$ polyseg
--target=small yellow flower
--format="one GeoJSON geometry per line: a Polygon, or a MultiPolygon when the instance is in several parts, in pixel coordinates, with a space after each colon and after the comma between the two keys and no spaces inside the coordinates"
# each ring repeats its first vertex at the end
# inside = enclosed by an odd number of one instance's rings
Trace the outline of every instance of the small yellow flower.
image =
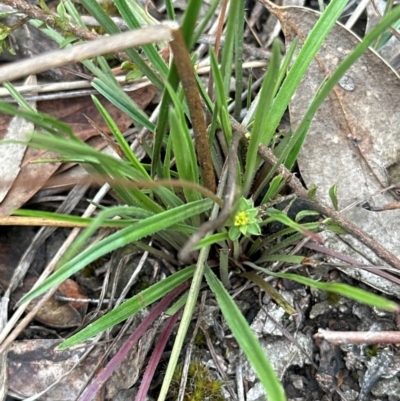
{"type": "Polygon", "coordinates": [[[237,226],[244,226],[249,224],[249,219],[246,212],[244,211],[240,211],[235,217],[234,225],[237,226]]]}

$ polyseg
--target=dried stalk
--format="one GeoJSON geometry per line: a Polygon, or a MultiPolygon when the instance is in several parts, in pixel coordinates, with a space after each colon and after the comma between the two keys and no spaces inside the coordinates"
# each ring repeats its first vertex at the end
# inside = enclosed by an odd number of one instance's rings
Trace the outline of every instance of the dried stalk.
{"type": "Polygon", "coordinates": [[[351,344],[396,344],[400,343],[400,332],[396,331],[383,331],[379,332],[367,331],[355,332],[349,331],[351,332],[338,331],[340,332],[319,329],[317,334],[314,335],[314,338],[319,339],[323,339],[334,345],[351,344]]]}
{"type": "Polygon", "coordinates": [[[215,193],[216,187],[214,168],[212,163],[210,146],[208,140],[207,129],[203,110],[199,92],[193,70],[191,62],[180,27],[174,25],[170,27],[173,38],[170,44],[174,57],[174,61],[178,71],[189,109],[194,134],[196,151],[201,171],[204,186],[211,191],[215,193]]]}
{"type": "MultiPolygon", "coordinates": [[[[35,226],[42,227],[46,226],[53,227],[76,228],[86,228],[90,223],[84,223],[64,221],[58,221],[53,219],[36,217],[14,216],[6,216],[4,217],[0,217],[0,226],[35,226]]],[[[110,229],[110,226],[106,227],[110,229]]],[[[119,228],[123,228],[120,225],[119,228]]],[[[117,228],[116,226],[112,228],[117,228]]]]}
{"type": "Polygon", "coordinates": [[[113,53],[124,50],[131,47],[144,45],[160,41],[168,41],[172,39],[170,29],[164,25],[152,26],[107,37],[100,37],[100,39],[95,40],[79,45],[72,46],[62,50],[51,52],[35,57],[34,61],[31,59],[27,59],[13,63],[7,64],[0,68],[0,83],[17,79],[33,74],[37,74],[47,70],[108,53],[113,53]]]}

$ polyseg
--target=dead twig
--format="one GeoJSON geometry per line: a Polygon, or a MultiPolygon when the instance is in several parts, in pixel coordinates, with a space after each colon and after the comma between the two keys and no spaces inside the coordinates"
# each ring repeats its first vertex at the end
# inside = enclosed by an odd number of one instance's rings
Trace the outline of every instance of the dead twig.
{"type": "Polygon", "coordinates": [[[319,339],[323,339],[334,345],[351,344],[395,344],[400,343],[400,332],[396,331],[383,331],[379,332],[365,331],[356,332],[332,331],[327,330],[319,329],[317,334],[314,335],[314,338],[319,339]]]}
{"type": "Polygon", "coordinates": [[[131,47],[139,46],[156,42],[171,40],[171,35],[170,28],[164,25],[150,26],[136,30],[114,35],[107,37],[101,37],[86,43],[51,52],[35,57],[34,62],[30,59],[23,60],[13,63],[6,64],[0,68],[0,83],[17,79],[34,74],[38,74],[53,68],[60,67],[72,63],[109,53],[115,53],[131,47]]]}

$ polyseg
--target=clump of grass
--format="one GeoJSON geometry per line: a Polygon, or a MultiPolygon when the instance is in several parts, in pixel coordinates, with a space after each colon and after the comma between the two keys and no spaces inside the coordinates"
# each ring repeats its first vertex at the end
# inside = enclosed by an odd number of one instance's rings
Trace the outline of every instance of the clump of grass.
{"type": "MultiPolygon", "coordinates": [[[[333,0],[324,12],[295,60],[291,59],[296,43],[282,59],[279,44],[272,45],[271,56],[262,86],[241,125],[228,112],[233,55],[240,61],[243,37],[237,27],[244,24],[244,1],[231,2],[221,59],[217,59],[214,50],[210,49],[211,73],[214,84],[210,95],[196,73],[190,53],[197,37],[202,33],[195,29],[202,1],[190,0],[180,26],[171,27],[175,64],[167,65],[159,53],[162,45],[149,44],[142,46],[142,52],[128,48],[125,55],[152,83],[163,91],[157,118],[151,119],[128,97],[116,81],[106,60],[102,57],[84,61],[84,65],[93,75],[92,87],[132,118],[138,131],[151,133],[154,139],[150,145],[143,141],[147,157],[146,164],[138,159],[113,119],[94,95],[92,100],[110,128],[122,156],[118,159],[99,152],[77,139],[70,127],[48,116],[32,111],[21,96],[9,87],[23,110],[0,102],[0,111],[13,115],[19,115],[37,124],[43,131],[33,133],[29,145],[57,153],[64,162],[79,162],[93,174],[109,184],[116,195],[116,205],[99,210],[97,216],[90,219],[22,210],[15,213],[88,225],[63,258],[54,274],[24,297],[22,302],[26,302],[61,283],[65,279],[104,255],[128,244],[137,243],[159,256],[161,250],[142,243],[144,238],[151,237],[186,260],[177,272],[144,290],[62,343],[59,348],[65,348],[86,340],[117,324],[151,304],[165,297],[185,281],[191,280],[191,287],[187,297],[177,307],[185,306],[159,397],[161,401],[172,391],[181,374],[177,364],[201,286],[205,277],[238,344],[252,364],[270,400],[285,401],[283,388],[258,341],[229,293],[229,269],[240,264],[242,268],[253,268],[261,274],[288,279],[325,291],[329,291],[390,310],[397,310],[397,304],[345,285],[316,282],[298,275],[272,272],[264,267],[271,262],[304,263],[303,255],[284,255],[281,251],[305,236],[318,240],[316,233],[321,227],[321,223],[301,223],[291,220],[284,212],[268,207],[268,202],[279,197],[285,182],[282,174],[276,174],[280,165],[293,166],[314,113],[334,85],[361,53],[360,49],[348,57],[342,67],[322,85],[298,130],[281,146],[278,160],[274,166],[267,166],[268,173],[262,183],[254,188],[254,180],[262,162],[259,152],[262,146],[270,146],[280,121],[308,65],[346,4],[346,0],[333,0]],[[261,241],[261,226],[275,220],[288,228],[261,241]],[[91,242],[93,235],[102,226],[119,229],[98,242],[91,242]],[[208,264],[212,252],[219,255],[220,279],[208,264]],[[211,123],[208,129],[203,120],[205,112],[211,123]],[[275,244],[267,250],[263,241],[275,244]],[[198,249],[198,256],[194,258],[193,249],[198,249]],[[259,197],[265,187],[266,195],[259,197]],[[255,263],[242,261],[258,259],[255,263]]],[[[189,367],[187,400],[221,399],[221,385],[198,360],[189,367]]],[[[152,23],[137,3],[125,0],[115,0],[114,4],[130,29],[135,30],[143,24],[152,23]]],[[[95,0],[81,0],[82,4],[110,35],[120,30],[95,0]]],[[[70,27],[69,17],[84,28],[71,2],[67,1],[63,11],[64,25],[70,27]]],[[[55,30],[42,26],[43,30],[63,44],[64,37],[55,30]]],[[[243,70],[236,67],[236,80],[241,90],[243,70]]],[[[169,17],[174,18],[172,1],[166,0],[169,17]]],[[[388,26],[392,20],[385,19],[380,29],[388,26]]],[[[206,26],[207,21],[202,21],[199,26],[206,26]]]]}

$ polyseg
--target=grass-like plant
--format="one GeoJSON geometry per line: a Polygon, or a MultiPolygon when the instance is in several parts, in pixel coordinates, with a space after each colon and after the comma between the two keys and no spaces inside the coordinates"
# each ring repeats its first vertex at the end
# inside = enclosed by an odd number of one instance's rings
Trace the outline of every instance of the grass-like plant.
{"type": "MultiPolygon", "coordinates": [[[[107,61],[102,57],[84,61],[84,65],[94,74],[93,87],[133,119],[135,126],[146,129],[155,135],[152,144],[148,146],[146,164],[137,158],[112,118],[94,95],[93,101],[109,127],[124,156],[120,159],[103,154],[77,139],[69,127],[51,117],[32,111],[9,84],[10,91],[21,105],[20,109],[0,102],[0,112],[21,116],[41,127],[41,132],[33,132],[28,145],[57,153],[64,162],[79,162],[90,172],[110,184],[121,204],[101,210],[91,219],[21,209],[14,213],[88,225],[71,247],[54,273],[44,282],[24,297],[21,302],[27,302],[53,287],[97,259],[119,248],[151,236],[175,251],[182,261],[182,267],[178,272],[146,289],[63,342],[58,348],[63,349],[86,340],[128,318],[142,309],[165,297],[187,280],[192,280],[158,401],[164,400],[174,373],[204,277],[210,289],[215,295],[225,319],[238,343],[254,368],[271,401],[285,400],[284,391],[259,343],[228,291],[229,286],[228,271],[231,261],[237,263],[243,254],[255,262],[246,264],[265,274],[294,280],[321,290],[335,292],[367,304],[394,311],[397,305],[365,291],[338,284],[323,283],[292,274],[275,273],[265,269],[265,263],[278,260],[289,263],[298,263],[303,257],[282,255],[279,250],[307,235],[318,240],[319,223],[300,223],[287,218],[286,213],[264,206],[278,195],[284,184],[283,176],[275,173],[281,163],[292,169],[316,110],[345,72],[357,59],[400,15],[399,8],[388,14],[382,21],[346,59],[338,69],[320,88],[297,130],[288,141],[271,172],[259,187],[254,188],[254,178],[262,162],[259,152],[260,145],[269,146],[280,121],[305,71],[346,4],[346,0],[333,0],[321,16],[295,60],[291,60],[296,42],[282,60],[278,44],[274,44],[262,86],[241,126],[228,111],[233,59],[236,63],[235,75],[238,93],[242,93],[243,71],[238,64],[241,57],[244,32],[236,27],[244,25],[244,1],[231,2],[226,24],[225,41],[219,63],[213,49],[209,51],[213,93],[209,92],[197,75],[190,52],[212,13],[199,22],[200,0],[190,0],[180,26],[171,26],[174,63],[168,66],[153,43],[143,46],[142,53],[132,49],[126,49],[127,56],[155,86],[163,90],[157,122],[152,122],[123,91],[115,79],[107,61]],[[275,237],[287,235],[286,239],[255,258],[261,248],[261,225],[274,221],[282,222],[288,228],[266,240],[273,243],[275,237]],[[101,227],[119,228],[101,241],[88,246],[93,235],[101,227]],[[220,252],[219,278],[208,265],[209,252],[220,252]],[[217,147],[216,130],[224,132],[217,147]],[[268,189],[260,202],[259,196],[263,187],[268,189]],[[207,128],[204,118],[205,113],[211,123],[207,128]]],[[[139,29],[141,25],[154,23],[134,1],[115,0],[116,7],[130,29],[139,29]]],[[[95,0],[81,0],[82,4],[110,35],[118,33],[119,28],[95,0]]],[[[65,1],[59,11],[60,24],[67,29],[64,19],[73,19],[80,27],[85,28],[71,1],[65,1]]],[[[65,38],[52,28],[43,26],[43,30],[66,46],[65,38]]],[[[169,18],[174,19],[172,1],[165,0],[169,18]]],[[[235,116],[238,115],[240,97],[235,97],[235,116]]],[[[212,8],[217,6],[220,1],[214,0],[212,8]]],[[[74,42],[69,35],[68,43],[74,42]]]]}

